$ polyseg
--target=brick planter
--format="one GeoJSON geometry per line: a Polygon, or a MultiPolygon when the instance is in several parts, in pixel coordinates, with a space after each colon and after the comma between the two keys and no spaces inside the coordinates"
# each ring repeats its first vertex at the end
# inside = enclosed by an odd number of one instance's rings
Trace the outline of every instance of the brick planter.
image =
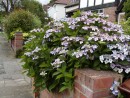
{"type": "Polygon", "coordinates": [[[15,38],[11,40],[11,43],[10,41],[11,46],[15,52],[16,54],[17,51],[22,49],[23,47],[23,34],[20,32],[16,33],[15,34],[15,38]]]}
{"type": "Polygon", "coordinates": [[[111,94],[110,90],[111,85],[112,86],[114,80],[122,80],[122,76],[116,73],[108,71],[97,71],[89,69],[84,69],[80,70],[75,70],[76,79],[75,80],[74,93],[74,97],[72,98],[113,98],[115,97],[111,94]]]}
{"type": "Polygon", "coordinates": [[[40,93],[40,98],[73,98],[73,91],[69,91],[71,92],[67,91],[66,91],[62,93],[52,93],[47,90],[45,90],[40,93]]]}
{"type": "Polygon", "coordinates": [[[75,70],[75,75],[76,77],[74,83],[74,93],[72,90],[72,92],[56,93],[52,93],[46,90],[45,90],[41,92],[40,93],[40,98],[116,98],[111,94],[110,90],[110,86],[111,87],[115,79],[116,80],[122,80],[122,75],[120,75],[116,73],[109,71],[97,71],[89,69],[78,69],[80,70],[75,70]]]}

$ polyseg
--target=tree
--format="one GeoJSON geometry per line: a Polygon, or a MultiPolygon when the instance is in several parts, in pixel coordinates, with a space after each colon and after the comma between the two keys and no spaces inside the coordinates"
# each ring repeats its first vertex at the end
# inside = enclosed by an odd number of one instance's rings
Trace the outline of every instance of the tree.
{"type": "Polygon", "coordinates": [[[125,16],[127,20],[130,16],[130,0],[126,0],[128,1],[124,3],[124,6],[123,11],[125,12],[125,16]]]}
{"type": "Polygon", "coordinates": [[[47,17],[47,15],[43,8],[42,4],[35,0],[1,0],[0,3],[0,5],[1,9],[5,9],[4,10],[7,14],[13,11],[17,8],[23,9],[32,13],[37,16],[38,16],[42,23],[43,26],[47,21],[45,17],[47,17]]]}
{"type": "Polygon", "coordinates": [[[56,1],[57,0],[51,0],[50,3],[52,3],[56,1]]]}
{"type": "Polygon", "coordinates": [[[13,12],[9,14],[3,22],[4,24],[5,31],[9,36],[10,34],[10,33],[17,30],[18,29],[20,29],[24,32],[28,32],[33,29],[36,28],[40,28],[41,26],[41,22],[38,17],[32,14],[31,12],[23,10],[16,10],[18,11],[13,11],[13,12]]]}
{"type": "Polygon", "coordinates": [[[10,13],[9,12],[14,10],[16,6],[20,1],[21,0],[1,0],[0,3],[1,7],[3,8],[6,13],[10,13]]]}
{"type": "Polygon", "coordinates": [[[32,13],[38,16],[40,19],[42,23],[42,25],[44,25],[46,21],[45,18],[46,16],[47,18],[47,15],[43,8],[42,4],[37,1],[33,0],[21,0],[21,4],[24,9],[31,12],[32,13]]]}

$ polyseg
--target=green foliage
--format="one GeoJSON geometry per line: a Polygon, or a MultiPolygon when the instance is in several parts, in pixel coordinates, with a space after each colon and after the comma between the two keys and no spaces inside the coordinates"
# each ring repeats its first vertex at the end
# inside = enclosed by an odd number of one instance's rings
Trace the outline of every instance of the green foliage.
{"type": "Polygon", "coordinates": [[[42,23],[42,27],[43,26],[50,20],[45,18],[48,16],[47,15],[43,8],[42,4],[35,0],[22,0],[21,3],[21,4],[24,8],[26,10],[32,13],[37,16],[38,16],[42,23]]]}
{"type": "Polygon", "coordinates": [[[127,20],[130,16],[130,0],[127,0],[124,4],[123,10],[125,13],[125,17],[127,20]]]}
{"type": "Polygon", "coordinates": [[[130,18],[128,18],[128,20],[121,23],[121,24],[123,28],[125,33],[130,35],[130,18]]]}
{"type": "MultiPolygon", "coordinates": [[[[23,34],[23,38],[25,41],[29,38],[30,34],[25,32],[21,33],[23,34]]],[[[17,31],[14,31],[10,33],[9,39],[14,39],[15,35],[16,32],[17,34],[17,31]]]]}
{"type": "Polygon", "coordinates": [[[80,16],[81,14],[80,10],[75,13],[74,14],[72,17],[75,18],[80,16]]]}
{"type": "Polygon", "coordinates": [[[21,58],[21,57],[23,54],[23,50],[19,49],[21,50],[17,50],[15,56],[17,58],[21,58]]]}
{"type": "Polygon", "coordinates": [[[9,16],[5,17],[4,22],[5,31],[9,36],[10,32],[17,30],[18,28],[22,28],[20,29],[24,32],[27,32],[33,29],[34,28],[40,27],[41,25],[41,23],[39,19],[37,19],[39,18],[35,16],[29,12],[23,10],[20,10],[12,12],[9,16]]]}
{"type": "Polygon", "coordinates": [[[120,53],[119,49],[111,49],[107,47],[110,45],[116,45],[113,47],[117,47],[116,44],[121,42],[120,37],[120,36],[122,32],[122,28],[118,25],[106,21],[106,16],[101,14],[101,15],[90,13],[92,12],[82,13],[78,12],[74,14],[74,18],[69,18],[65,20],[57,22],[52,21],[48,24],[49,25],[44,27],[44,31],[42,32],[36,32],[31,34],[33,35],[29,38],[24,47],[25,48],[25,52],[22,58],[23,63],[24,61],[23,67],[28,76],[34,78],[34,86],[36,87],[35,91],[40,90],[42,90],[46,88],[50,91],[55,92],[62,92],[67,89],[72,90],[75,76],[74,75],[74,70],[78,68],[92,68],[98,70],[111,70],[110,66],[112,62],[113,64],[120,62],[122,62],[123,63],[119,56],[117,59],[115,55],[111,60],[111,58],[113,51],[116,52],[120,53]],[[98,37],[98,39],[95,38],[98,37]],[[104,58],[107,57],[109,58],[104,58]]]}
{"type": "Polygon", "coordinates": [[[124,95],[123,95],[120,93],[119,93],[117,98],[125,98],[124,95]]]}

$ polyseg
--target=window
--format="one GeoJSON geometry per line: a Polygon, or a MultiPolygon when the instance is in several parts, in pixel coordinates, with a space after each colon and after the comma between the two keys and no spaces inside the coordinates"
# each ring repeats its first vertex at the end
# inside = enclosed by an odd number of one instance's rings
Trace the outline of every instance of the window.
{"type": "Polygon", "coordinates": [[[99,9],[95,10],[91,10],[91,12],[98,13],[104,13],[103,9],[99,9]]]}
{"type": "Polygon", "coordinates": [[[89,0],[80,0],[80,8],[84,8],[87,7],[87,1],[89,0]]]}
{"type": "Polygon", "coordinates": [[[89,0],[89,2],[88,6],[94,6],[94,0],[89,0]]]}
{"type": "Polygon", "coordinates": [[[95,5],[101,5],[102,4],[102,0],[96,0],[95,5]]]}
{"type": "Polygon", "coordinates": [[[104,0],[104,3],[110,3],[115,2],[115,0],[104,0]]]}

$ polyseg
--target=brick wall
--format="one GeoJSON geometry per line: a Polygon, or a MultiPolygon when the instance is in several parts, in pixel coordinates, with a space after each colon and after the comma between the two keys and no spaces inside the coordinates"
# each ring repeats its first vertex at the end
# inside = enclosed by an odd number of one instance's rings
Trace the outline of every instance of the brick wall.
{"type": "Polygon", "coordinates": [[[118,74],[108,71],[98,71],[87,69],[83,69],[81,70],[75,70],[76,79],[75,80],[74,93],[74,97],[72,98],[113,98],[115,97],[111,94],[110,90],[110,86],[111,87],[114,80],[117,80],[122,79],[122,76],[118,74]]]}
{"type": "Polygon", "coordinates": [[[15,33],[15,37],[12,41],[11,39],[11,45],[15,52],[16,54],[17,51],[22,49],[23,47],[23,34],[21,33],[15,33]]]}
{"type": "Polygon", "coordinates": [[[115,22],[116,20],[116,15],[115,10],[116,12],[117,7],[107,7],[109,8],[104,8],[104,14],[110,15],[109,16],[108,20],[112,22],[115,22]]]}
{"type": "Polygon", "coordinates": [[[116,73],[108,71],[97,71],[89,69],[82,69],[78,70],[75,70],[75,75],[76,77],[74,83],[74,92],[65,92],[60,94],[56,93],[50,93],[49,91],[45,90],[40,93],[40,98],[116,98],[111,94],[110,90],[110,86],[111,87],[114,80],[118,80],[121,79],[122,81],[122,76],[116,73]]]}
{"type": "Polygon", "coordinates": [[[73,91],[66,91],[62,93],[51,93],[47,90],[45,90],[40,93],[40,98],[73,98],[73,91]]]}

